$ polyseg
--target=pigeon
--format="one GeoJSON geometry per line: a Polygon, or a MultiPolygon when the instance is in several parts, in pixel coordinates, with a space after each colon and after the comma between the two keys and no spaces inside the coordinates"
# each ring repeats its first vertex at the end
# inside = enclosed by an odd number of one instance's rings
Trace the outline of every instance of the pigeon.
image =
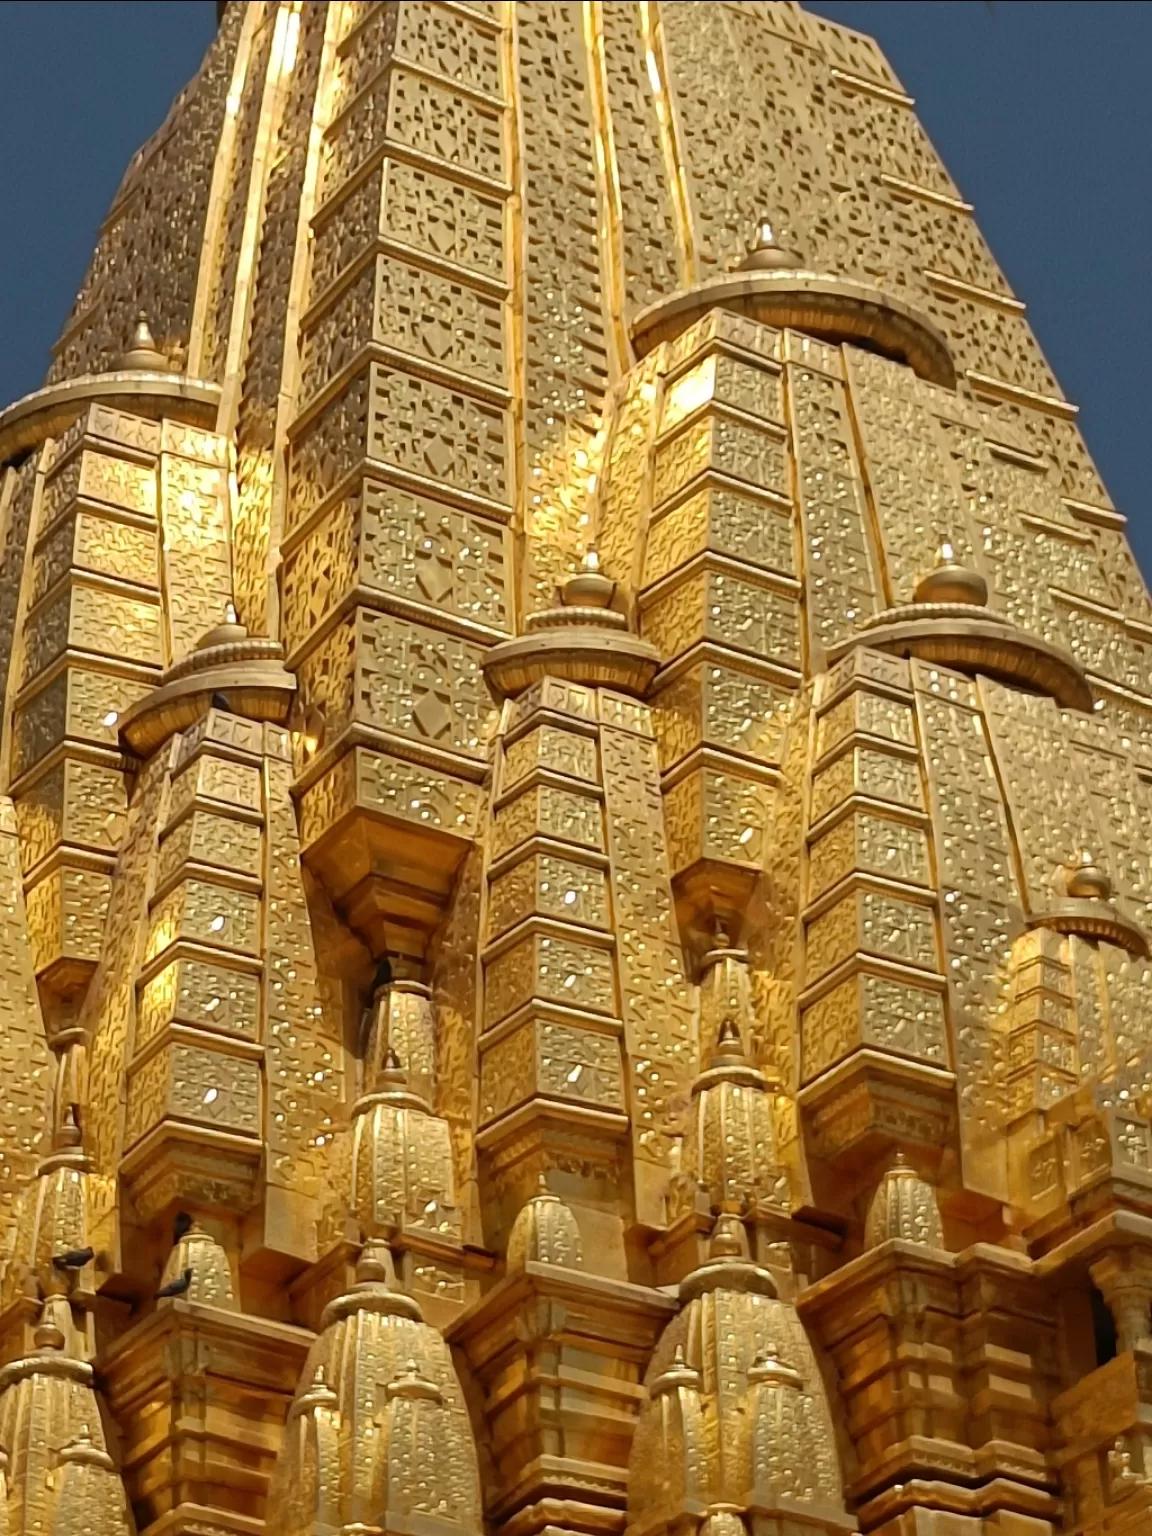
{"type": "Polygon", "coordinates": [[[393,979],[391,962],[389,957],[386,953],[379,961],[372,986],[372,992],[373,996],[383,988],[389,986],[393,979]]]}
{"type": "Polygon", "coordinates": [[[162,1299],[180,1296],[186,1293],[190,1288],[195,1271],[189,1267],[184,1270],[182,1275],[159,1289],[155,1295],[155,1299],[162,1299]]]}
{"type": "Polygon", "coordinates": [[[214,691],[211,696],[211,707],[214,709],[230,712],[230,708],[229,703],[225,695],[219,691],[214,691]]]}
{"type": "Polygon", "coordinates": [[[187,1234],[195,1223],[192,1215],[182,1211],[177,1213],[173,1223],[172,1241],[174,1246],[180,1242],[187,1234]]]}
{"type": "Polygon", "coordinates": [[[91,1246],[80,1249],[72,1250],[53,1256],[52,1262],[55,1267],[62,1270],[78,1270],[84,1268],[95,1257],[95,1251],[91,1246]]]}

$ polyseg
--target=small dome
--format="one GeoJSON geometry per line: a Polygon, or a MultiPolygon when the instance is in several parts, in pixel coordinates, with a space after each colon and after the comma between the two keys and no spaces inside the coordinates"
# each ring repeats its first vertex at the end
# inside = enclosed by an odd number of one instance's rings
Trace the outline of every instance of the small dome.
{"type": "Polygon", "coordinates": [[[956,559],[953,547],[949,542],[943,542],[939,548],[935,569],[918,579],[913,593],[916,604],[965,604],[975,606],[986,606],[988,598],[987,582],[979,573],[964,566],[956,559]]]}
{"type": "Polygon", "coordinates": [[[1083,850],[1076,864],[1065,866],[1065,884],[1068,896],[1075,899],[1110,901],[1113,893],[1112,881],[1106,872],[1096,862],[1090,850],[1083,850]]]}
{"type": "Polygon", "coordinates": [[[748,1528],[740,1514],[733,1510],[714,1510],[708,1515],[700,1529],[701,1536],[747,1536],[748,1528]]]}
{"type": "Polygon", "coordinates": [[[167,373],[171,371],[169,359],[159,349],[153,336],[146,314],[141,312],[134,330],[131,343],[120,358],[120,367],[124,370],[138,372],[156,372],[167,373]]]}
{"type": "Polygon", "coordinates": [[[221,645],[238,643],[248,638],[248,628],[240,621],[234,605],[230,602],[226,605],[224,616],[221,622],[203,634],[195,646],[195,651],[205,651],[221,645]]]}
{"type": "Polygon", "coordinates": [[[871,1201],[866,1224],[866,1243],[872,1248],[890,1239],[897,1239],[936,1249],[944,1249],[942,1224],[934,1186],[922,1178],[899,1152],[891,1167],[884,1175],[871,1201]]]}
{"type": "Polygon", "coordinates": [[[578,1225],[570,1208],[556,1195],[550,1192],[542,1173],[538,1192],[523,1207],[516,1218],[508,1242],[507,1259],[508,1269],[521,1269],[529,1262],[545,1263],[573,1269],[583,1269],[582,1245],[578,1225]]]}
{"type": "MultiPolygon", "coordinates": [[[[33,1338],[36,1352],[24,1358],[9,1360],[0,1370],[0,1437],[5,1453],[0,1469],[0,1493],[6,1492],[13,1508],[36,1513],[35,1528],[46,1536],[73,1536],[82,1532],[97,1536],[128,1536],[133,1528],[123,1485],[105,1439],[94,1369],[82,1355],[67,1299],[57,1295],[46,1297],[33,1338]]],[[[20,1530],[33,1528],[21,1522],[20,1530]]]]}
{"type": "Polygon", "coordinates": [[[177,1241],[170,1252],[163,1274],[161,1288],[190,1271],[191,1281],[183,1299],[232,1311],[239,1310],[234,1290],[231,1268],[224,1247],[213,1237],[194,1224],[177,1241]]]}
{"type": "Polygon", "coordinates": [[[590,547],[583,556],[579,570],[568,577],[561,585],[560,594],[561,603],[565,607],[609,609],[617,584],[602,573],[598,553],[594,547],[590,547]]]}
{"type": "Polygon", "coordinates": [[[482,1528],[479,1474],[471,1424],[449,1347],[439,1332],[424,1320],[417,1300],[395,1288],[395,1262],[386,1242],[367,1242],[357,1265],[355,1285],[327,1305],[288,1417],[289,1427],[269,1491],[266,1526],[284,1536],[314,1536],[318,1529],[352,1531],[367,1510],[373,1514],[372,1529],[424,1529],[424,1520],[443,1536],[476,1536],[482,1528]]]}
{"type": "Polygon", "coordinates": [[[758,224],[755,234],[747,252],[735,265],[734,271],[794,270],[802,267],[802,260],[797,253],[778,244],[772,224],[766,218],[758,224]]]}

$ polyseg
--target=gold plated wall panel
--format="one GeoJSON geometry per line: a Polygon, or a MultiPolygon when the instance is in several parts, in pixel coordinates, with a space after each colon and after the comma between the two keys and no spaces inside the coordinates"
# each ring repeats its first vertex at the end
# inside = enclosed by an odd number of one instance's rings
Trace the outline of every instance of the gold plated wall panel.
{"type": "Polygon", "coordinates": [[[525,612],[552,604],[555,586],[587,541],[586,499],[601,461],[600,415],[608,387],[626,361],[615,355],[609,313],[623,301],[607,278],[595,157],[603,150],[595,135],[584,7],[565,0],[554,6],[510,8],[519,83],[510,127],[519,143],[509,167],[521,205],[510,244],[517,347],[524,349],[516,385],[523,398],[516,445],[519,512],[525,535],[522,604],[525,612]],[[557,196],[558,181],[564,182],[563,199],[557,196]]]}
{"type": "Polygon", "coordinates": [[[309,700],[323,709],[327,741],[335,741],[355,722],[470,759],[484,756],[493,710],[480,670],[482,651],[475,643],[390,615],[361,610],[331,631],[319,647],[300,662],[299,675],[309,700]]]}
{"type": "Polygon", "coordinates": [[[4,1154],[0,1167],[0,1220],[7,1240],[21,1188],[31,1178],[47,1127],[50,1078],[49,1059],[34,982],[29,931],[21,880],[18,826],[11,801],[0,799],[0,897],[5,915],[5,936],[0,952],[0,1005],[5,1025],[0,1040],[0,1061],[6,1085],[0,1140],[4,1154]]]}
{"type": "Polygon", "coordinates": [[[1003,1173],[992,1142],[1003,1115],[1003,1038],[999,1025],[999,1004],[1004,996],[1011,943],[1019,930],[1020,901],[1002,798],[996,781],[974,685],[968,680],[914,661],[913,670],[920,727],[931,767],[930,794],[942,903],[942,930],[953,1026],[960,1111],[968,1128],[966,1181],[993,1193],[1003,1188],[1003,1173]]]}
{"type": "Polygon", "coordinates": [[[798,343],[799,358],[788,369],[791,430],[795,446],[798,501],[805,554],[808,606],[808,638],[810,665],[819,666],[826,650],[852,634],[883,605],[875,555],[867,530],[863,483],[850,424],[838,353],[823,347],[810,359],[819,344],[798,343]]]}
{"type": "Polygon", "coordinates": [[[174,346],[188,339],[217,140],[225,118],[241,19],[239,8],[229,15],[209,50],[202,71],[177,101],[165,122],[132,163],[102,229],[101,238],[57,350],[51,378],[60,379],[108,369],[127,344],[141,306],[148,310],[156,336],[174,346]],[[149,274],[143,286],[138,273],[142,268],[149,274]],[[189,203],[189,187],[196,189],[189,203]]]}
{"type": "MultiPolygon", "coordinates": [[[[1152,922],[1152,604],[1075,423],[1014,295],[877,45],[789,4],[276,3],[229,5],[202,74],[127,173],[56,355],[54,381],[115,367],[141,305],[171,369],[221,386],[218,432],[91,402],[0,482],[0,663],[7,673],[3,776],[13,804],[0,832],[11,932],[2,1069],[13,1085],[0,1139],[0,1228],[19,1183],[29,1210],[65,1167],[99,1258],[76,1278],[70,1328],[114,1368],[136,1506],[154,1527],[256,1530],[289,1386],[267,1363],[280,1344],[294,1362],[338,1295],[291,1412],[287,1530],[398,1518],[476,1521],[460,1388],[437,1330],[452,1327],[481,1433],[486,1518],[496,1533],[552,1528],[658,1536],[705,1519],[711,1536],[781,1518],[736,1503],[660,1511],[675,1480],[728,1488],[754,1400],[795,1390],[749,1351],[771,1343],[798,1369],[811,1443],[795,1468],[769,1447],[754,1475],[791,1488],[805,1529],[851,1530],[881,1533],[1140,1529],[1141,1388],[1107,1397],[1123,1446],[1088,1439],[1081,1410],[1122,1367],[1097,1363],[1084,1311],[1089,1277],[1124,1275],[1130,1321],[1151,1186],[1146,959],[1101,939],[1034,926],[1082,846],[1099,858],[1132,925],[1152,922]],[[630,330],[640,309],[733,268],[765,220],[805,270],[872,285],[932,321],[957,371],[954,391],[878,354],[702,305],[636,364],[630,330]],[[1081,715],[1005,685],[867,650],[868,621],[910,596],[944,542],[988,579],[992,612],[1076,657],[1099,706],[1081,715]],[[252,633],[280,641],[300,691],[284,730],[215,708],[146,764],[121,758],[119,723],[231,603],[252,633]],[[593,540],[614,591],[604,621],[654,642],[661,665],[644,700],[551,678],[499,704],[483,678],[490,647],[559,633],[528,625],[593,540]],[[187,1404],[160,1435],[138,1419],[139,1383],[199,1381],[192,1330],[258,1424],[248,1469],[191,1514],[181,1460],[209,1420],[187,1404]],[[208,1320],[195,1299],[148,1312],[173,1211],[202,1217],[235,1275],[240,1310],[208,1320]],[[393,1429],[448,1411],[466,1453],[445,1473],[426,1435],[369,1508],[333,1513],[333,1478],[362,1473],[393,1429]],[[714,1108],[759,1107],[728,1131],[749,1201],[726,1214],[702,1279],[720,1174],[693,1188],[689,1121],[723,1138],[714,1108]],[[909,1178],[940,1219],[877,1245],[866,1215],[881,1184],[909,1178]],[[648,1390],[657,1414],[683,1413],[674,1455],[627,1473],[629,1439],[648,1390]],[[747,979],[750,1002],[723,1037],[704,984],[717,944],[747,979]],[[55,1109],[78,1101],[81,1148],[38,1176],[52,1071],[55,1109]],[[365,1057],[371,978],[386,953],[396,976],[376,1034],[378,1096],[365,1057]],[[560,1206],[565,1245],[528,1244],[520,1211],[560,1206]],[[834,1383],[829,1429],[793,1295],[834,1383]],[[649,1356],[685,1276],[700,1288],[649,1356]],[[383,1246],[354,1290],[355,1251],[369,1230],[383,1246]],[[351,1405],[352,1379],[371,1383],[371,1412],[351,1405]]],[[[31,1302],[15,1248],[2,1280],[14,1317],[0,1356],[14,1359],[31,1302]]],[[[36,1216],[40,1269],[56,1228],[36,1216]]]]}

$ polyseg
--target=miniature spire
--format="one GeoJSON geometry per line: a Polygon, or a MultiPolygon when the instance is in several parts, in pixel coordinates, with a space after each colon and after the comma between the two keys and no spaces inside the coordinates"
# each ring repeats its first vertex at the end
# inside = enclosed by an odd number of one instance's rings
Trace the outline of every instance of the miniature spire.
{"type": "Polygon", "coordinates": [[[873,1195],[866,1223],[866,1243],[871,1248],[889,1240],[896,1239],[935,1249],[944,1249],[943,1228],[934,1185],[921,1177],[899,1150],[873,1195]]]}
{"type": "Polygon", "coordinates": [[[1074,865],[1065,866],[1065,886],[1069,898],[1107,902],[1111,900],[1113,892],[1112,882],[1106,871],[1099,866],[1090,850],[1083,849],[1074,865]]]}
{"type": "Polygon", "coordinates": [[[758,223],[745,255],[735,263],[734,270],[746,272],[780,270],[789,271],[802,267],[802,260],[795,251],[781,246],[777,239],[775,228],[770,219],[763,217],[758,223]]]}
{"type": "Polygon", "coordinates": [[[945,539],[939,544],[933,569],[918,579],[914,589],[914,601],[918,604],[960,604],[979,607],[987,606],[988,588],[984,577],[960,561],[950,540],[945,539]]]}
{"type": "Polygon", "coordinates": [[[168,358],[158,348],[145,311],[140,311],[130,344],[121,357],[120,365],[123,370],[138,372],[156,372],[167,373],[171,371],[168,358]]]}

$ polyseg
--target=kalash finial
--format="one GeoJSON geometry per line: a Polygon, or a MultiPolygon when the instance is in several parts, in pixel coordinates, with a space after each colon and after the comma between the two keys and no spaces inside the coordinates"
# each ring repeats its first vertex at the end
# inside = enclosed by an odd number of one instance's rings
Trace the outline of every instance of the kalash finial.
{"type": "Polygon", "coordinates": [[[744,1046],[737,1019],[733,1014],[728,1013],[723,1017],[717,1035],[716,1058],[726,1061],[737,1060],[742,1061],[746,1059],[744,1046]]]}
{"type": "Polygon", "coordinates": [[[237,643],[248,639],[248,630],[241,621],[233,601],[229,600],[224,604],[222,621],[203,634],[195,646],[195,651],[205,651],[221,645],[237,643]]]}
{"type": "Polygon", "coordinates": [[[602,573],[597,549],[594,544],[590,544],[581,559],[579,569],[565,579],[561,586],[560,597],[563,608],[573,608],[607,610],[611,604],[617,584],[602,573]]]}
{"type": "Polygon", "coordinates": [[[803,264],[797,253],[778,244],[774,227],[766,217],[759,221],[746,254],[734,265],[736,271],[794,270],[803,264]]]}
{"type": "Polygon", "coordinates": [[[123,370],[167,373],[171,371],[169,360],[158,348],[145,311],[140,311],[130,346],[121,356],[120,365],[123,370]]]}
{"type": "Polygon", "coordinates": [[[1106,871],[1099,866],[1090,850],[1082,849],[1076,863],[1065,867],[1065,885],[1069,897],[1084,900],[1109,901],[1113,893],[1112,882],[1106,871]]]}
{"type": "Polygon", "coordinates": [[[71,1150],[81,1146],[83,1138],[77,1115],[77,1105],[69,1103],[66,1107],[63,1118],[56,1130],[56,1142],[57,1148],[71,1150]]]}
{"type": "Polygon", "coordinates": [[[914,601],[918,604],[962,604],[981,607],[987,605],[988,589],[984,577],[959,562],[951,541],[945,540],[938,547],[934,569],[918,579],[914,591],[914,601]]]}

